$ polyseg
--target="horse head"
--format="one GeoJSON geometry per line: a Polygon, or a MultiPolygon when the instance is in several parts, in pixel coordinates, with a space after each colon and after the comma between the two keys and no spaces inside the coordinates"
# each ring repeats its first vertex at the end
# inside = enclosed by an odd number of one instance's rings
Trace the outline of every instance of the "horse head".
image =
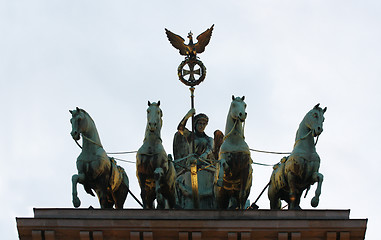
{"type": "Polygon", "coordinates": [[[321,104],[317,104],[313,109],[308,112],[305,118],[305,121],[304,121],[307,127],[311,130],[313,138],[314,137],[319,136],[323,131],[324,114],[326,112],[327,108],[326,106],[323,110],[321,107],[318,106],[321,104]]]}
{"type": "Polygon", "coordinates": [[[244,95],[241,99],[241,97],[234,97],[234,94],[232,97],[232,101],[229,112],[230,112],[230,117],[235,121],[239,120],[240,122],[244,122],[247,116],[247,114],[245,110],[247,105],[246,104],[244,101],[245,97],[244,95]]]}
{"type": "Polygon", "coordinates": [[[70,110],[68,111],[72,114],[72,118],[70,120],[72,127],[71,135],[74,140],[78,141],[80,138],[80,134],[87,131],[88,125],[87,119],[86,115],[87,115],[85,111],[84,110],[77,107],[76,108],[75,110],[70,110]]]}
{"type": "Polygon", "coordinates": [[[159,106],[160,106],[160,101],[151,103],[149,100],[148,102],[147,117],[147,129],[152,132],[155,132],[156,130],[160,130],[162,125],[162,118],[163,114],[162,111],[159,106]]]}

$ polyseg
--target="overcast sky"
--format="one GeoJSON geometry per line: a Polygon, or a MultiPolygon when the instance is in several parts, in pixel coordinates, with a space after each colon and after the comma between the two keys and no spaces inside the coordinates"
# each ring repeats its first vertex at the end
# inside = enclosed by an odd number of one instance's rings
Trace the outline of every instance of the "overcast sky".
{"type": "MultiPolygon", "coordinates": [[[[178,1],[20,0],[0,0],[0,104],[1,108],[0,133],[1,170],[0,179],[0,229],[3,239],[17,239],[16,217],[33,217],[33,208],[71,208],[71,176],[77,172],[75,162],[80,150],[69,134],[71,130],[69,109],[84,108],[94,119],[104,147],[108,152],[137,150],[142,144],[145,129],[147,101],[161,101],[164,124],[162,130],[163,143],[167,153],[172,153],[172,139],[179,121],[190,108],[189,89],[177,79],[177,68],[183,58],[169,43],[165,35],[164,27],[184,37],[191,29],[195,37],[215,23],[215,29],[210,43],[200,57],[207,69],[207,79],[196,88],[195,97],[196,112],[205,112],[210,119],[206,132],[211,136],[216,129],[224,130],[225,122],[232,95],[246,96],[248,116],[245,127],[246,141],[252,149],[291,152],[297,128],[305,114],[317,103],[328,107],[325,117],[324,130],[316,147],[321,159],[320,172],[325,176],[320,203],[317,209],[351,209],[351,218],[369,218],[366,239],[376,239],[381,223],[379,169],[380,163],[381,83],[381,2],[376,0],[350,1],[315,0],[209,1],[178,1]]],[[[253,182],[250,198],[252,203],[269,180],[273,168],[253,165],[253,182]]],[[[140,194],[134,164],[119,162],[127,170],[131,189],[136,195],[140,194]]],[[[89,195],[79,186],[79,196],[83,207],[99,207],[97,199],[89,195]]],[[[270,164],[277,163],[282,156],[252,153],[253,161],[270,164]]],[[[316,188],[315,184],[306,199],[302,199],[302,208],[311,210],[310,201],[316,188]]],[[[266,193],[258,203],[261,209],[270,209],[266,193]]],[[[130,195],[125,204],[125,208],[140,208],[130,195]]],[[[134,162],[135,154],[120,157],[134,162]]]]}

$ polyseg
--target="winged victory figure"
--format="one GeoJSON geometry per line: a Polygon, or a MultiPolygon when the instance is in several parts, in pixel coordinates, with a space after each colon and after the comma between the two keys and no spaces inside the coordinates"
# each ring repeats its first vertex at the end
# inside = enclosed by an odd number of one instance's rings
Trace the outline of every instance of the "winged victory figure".
{"type": "Polygon", "coordinates": [[[188,35],[189,42],[188,45],[184,43],[185,41],[182,37],[178,35],[173,33],[167,29],[165,29],[168,38],[173,47],[174,47],[179,50],[180,54],[192,59],[196,58],[196,54],[204,52],[205,48],[208,44],[210,40],[212,33],[214,25],[214,23],[212,26],[198,36],[197,37],[198,42],[197,43],[193,43],[193,34],[191,31],[188,35]]]}

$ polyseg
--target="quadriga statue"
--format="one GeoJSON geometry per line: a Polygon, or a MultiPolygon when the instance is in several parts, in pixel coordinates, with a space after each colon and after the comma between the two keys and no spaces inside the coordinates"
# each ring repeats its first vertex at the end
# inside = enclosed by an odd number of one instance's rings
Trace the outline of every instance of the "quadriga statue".
{"type": "Polygon", "coordinates": [[[307,189],[305,196],[310,188],[316,181],[318,184],[315,194],[311,201],[311,206],[317,207],[319,201],[319,197],[321,193],[321,188],[323,180],[323,175],[319,173],[320,159],[315,148],[314,137],[318,137],[323,131],[324,114],[328,108],[321,109],[318,103],[313,109],[308,112],[300,124],[296,134],[295,144],[292,153],[287,157],[283,158],[279,164],[275,165],[271,176],[268,193],[271,209],[281,209],[281,200],[285,200],[288,204],[288,209],[300,209],[300,200],[303,191],[307,189]]]}
{"type": "Polygon", "coordinates": [[[72,188],[73,204],[75,208],[79,207],[81,203],[77,195],[77,182],[83,185],[87,193],[94,196],[93,189],[98,197],[101,208],[113,208],[122,209],[129,190],[129,180],[123,168],[117,165],[113,158],[108,157],[102,145],[94,122],[88,113],[84,110],[77,107],[75,110],[70,110],[72,117],[70,121],[72,126],[71,136],[76,142],[82,137],[82,152],[78,157],[76,162],[78,173],[72,176],[72,188]]]}
{"type": "Polygon", "coordinates": [[[227,209],[228,207],[234,209],[244,209],[250,190],[252,183],[252,160],[250,154],[250,150],[245,140],[243,129],[243,123],[246,119],[247,115],[246,110],[246,104],[244,101],[245,97],[236,97],[232,96],[232,102],[227,117],[224,140],[220,148],[219,159],[220,164],[219,177],[217,182],[216,193],[218,208],[221,209],[227,209]]]}
{"type": "Polygon", "coordinates": [[[176,198],[175,182],[176,174],[170,155],[167,155],[162,144],[161,134],[162,122],[162,118],[163,114],[160,108],[160,101],[152,103],[148,101],[147,118],[147,122],[143,144],[139,149],[136,156],[136,172],[141,190],[141,197],[143,201],[143,209],[154,209],[154,200],[157,199],[157,208],[164,209],[168,203],[170,209],[175,208],[176,198]]]}

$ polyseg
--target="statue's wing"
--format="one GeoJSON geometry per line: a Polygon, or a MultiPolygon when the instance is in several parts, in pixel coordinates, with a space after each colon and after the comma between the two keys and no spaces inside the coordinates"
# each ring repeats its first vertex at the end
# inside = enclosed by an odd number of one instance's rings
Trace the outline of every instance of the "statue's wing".
{"type": "Polygon", "coordinates": [[[215,159],[219,159],[219,154],[220,148],[224,140],[224,135],[221,130],[216,130],[214,133],[214,141],[213,152],[215,159]]]}
{"type": "MultiPolygon", "coordinates": [[[[173,148],[174,160],[178,160],[182,158],[184,158],[189,155],[190,151],[190,146],[187,140],[181,133],[177,131],[174,136],[173,143],[173,148]]],[[[186,167],[186,159],[184,159],[176,165],[175,163],[175,167],[176,171],[178,172],[184,168],[185,165],[186,167]],[[178,165],[180,164],[181,166],[178,165]]]]}
{"type": "Polygon", "coordinates": [[[174,47],[179,50],[180,54],[182,55],[186,55],[186,45],[184,43],[185,40],[180,36],[176,34],[173,33],[167,29],[165,29],[168,39],[172,45],[174,47]]]}
{"type": "Polygon", "coordinates": [[[195,44],[196,52],[198,53],[202,53],[205,49],[205,48],[208,44],[210,40],[212,33],[214,25],[214,23],[211,27],[202,33],[197,37],[198,42],[195,44]]]}

